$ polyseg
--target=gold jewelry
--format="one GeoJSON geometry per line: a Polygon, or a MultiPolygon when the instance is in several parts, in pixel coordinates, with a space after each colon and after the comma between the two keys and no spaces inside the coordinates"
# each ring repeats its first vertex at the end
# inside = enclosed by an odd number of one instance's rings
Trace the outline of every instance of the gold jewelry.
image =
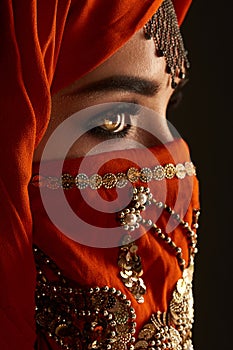
{"type": "Polygon", "coordinates": [[[121,269],[120,273],[120,277],[122,281],[132,294],[139,304],[144,302],[144,295],[146,292],[146,286],[142,278],[143,273],[143,269],[140,256],[136,253],[138,248],[132,238],[130,233],[136,229],[141,225],[147,226],[155,236],[157,238],[165,242],[169,248],[174,254],[180,267],[181,271],[184,271],[186,265],[192,265],[197,251],[197,233],[193,230],[198,228],[197,220],[200,214],[200,210],[194,210],[193,228],[190,227],[188,223],[181,219],[179,214],[174,211],[171,207],[162,202],[155,199],[149,189],[142,186],[141,187],[133,189],[133,198],[130,205],[119,213],[119,220],[124,229],[129,232],[123,237],[118,260],[118,264],[121,269]],[[146,207],[153,204],[158,208],[167,211],[172,217],[184,230],[184,234],[187,236],[189,244],[189,262],[186,262],[183,257],[182,248],[176,245],[176,243],[151,220],[146,220],[142,218],[141,213],[146,210],[146,207]]]}
{"type": "Polygon", "coordinates": [[[126,186],[128,182],[133,183],[140,181],[147,183],[153,180],[160,181],[165,179],[169,180],[174,178],[183,179],[187,176],[196,176],[196,169],[192,162],[185,162],[184,164],[180,163],[176,165],[170,163],[163,166],[162,165],[158,165],[152,168],[145,167],[140,169],[133,167],[129,168],[125,174],[121,172],[116,174],[108,173],[102,176],[98,174],[94,174],[89,177],[86,174],[82,173],[73,176],[67,173],[63,174],[61,177],[43,176],[38,174],[33,176],[31,180],[31,184],[37,187],[46,187],[55,190],[59,188],[62,188],[67,190],[76,187],[81,190],[89,187],[94,190],[99,189],[101,186],[107,189],[116,188],[122,188],[126,186]]]}
{"type": "Polygon", "coordinates": [[[167,71],[171,76],[172,80],[171,85],[174,90],[177,86],[177,83],[175,82],[175,78],[185,79],[185,70],[191,67],[187,57],[187,51],[185,50],[183,40],[180,31],[175,10],[173,4],[172,0],[164,0],[159,8],[149,21],[148,21],[144,27],[144,33],[147,40],[153,39],[155,44],[156,49],[156,53],[159,57],[164,56],[166,61],[167,67],[167,71]]]}

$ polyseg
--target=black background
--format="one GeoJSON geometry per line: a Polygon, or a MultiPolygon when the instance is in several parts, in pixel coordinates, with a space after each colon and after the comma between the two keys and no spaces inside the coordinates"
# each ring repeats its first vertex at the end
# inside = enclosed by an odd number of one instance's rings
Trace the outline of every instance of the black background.
{"type": "Polygon", "coordinates": [[[195,312],[195,320],[193,332],[194,348],[199,350],[220,349],[233,349],[232,337],[233,333],[232,306],[233,291],[232,282],[233,237],[232,222],[233,218],[232,201],[232,125],[233,57],[231,53],[233,41],[232,34],[233,11],[229,1],[227,6],[225,1],[218,2],[203,0],[194,0],[182,25],[181,30],[191,65],[188,82],[183,89],[183,99],[181,103],[169,118],[172,123],[190,146],[192,160],[196,166],[200,185],[201,215],[200,219],[198,252],[196,259],[194,282],[195,312]]]}

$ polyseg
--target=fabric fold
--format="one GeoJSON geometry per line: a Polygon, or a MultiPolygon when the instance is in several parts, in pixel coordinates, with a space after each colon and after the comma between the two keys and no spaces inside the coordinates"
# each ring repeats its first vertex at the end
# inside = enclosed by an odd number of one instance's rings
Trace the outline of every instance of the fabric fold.
{"type": "MultiPolygon", "coordinates": [[[[1,144],[0,149],[1,155],[0,202],[1,206],[0,217],[0,277],[2,284],[0,295],[0,347],[6,350],[22,349],[27,350],[32,350],[36,338],[34,316],[34,303],[35,268],[32,253],[32,219],[28,191],[28,185],[32,176],[31,169],[34,149],[38,144],[43,136],[49,122],[51,107],[51,94],[68,84],[73,82],[88,71],[94,68],[113,53],[130,38],[133,33],[144,25],[158,7],[161,1],[121,1],[115,0],[110,2],[98,1],[65,1],[61,0],[43,1],[30,0],[24,1],[2,0],[0,6],[1,57],[0,61],[1,85],[0,89],[1,103],[1,144]],[[112,24],[111,30],[105,36],[102,42],[103,25],[100,19],[90,26],[89,15],[94,9],[100,17],[104,11],[104,28],[108,28],[108,23],[112,24]],[[86,34],[92,39],[88,43],[84,38],[86,34]],[[81,16],[83,7],[87,12],[86,16],[81,16]],[[78,62],[79,53],[83,54],[78,62]],[[85,65],[84,57],[88,58],[85,65]],[[116,15],[118,20],[114,21],[116,15]]],[[[177,1],[177,8],[180,24],[191,1],[177,1]]]]}

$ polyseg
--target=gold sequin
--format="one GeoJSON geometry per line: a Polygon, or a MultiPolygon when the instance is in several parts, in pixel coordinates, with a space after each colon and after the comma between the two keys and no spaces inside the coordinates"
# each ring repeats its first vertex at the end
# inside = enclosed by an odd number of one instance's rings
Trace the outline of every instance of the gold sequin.
{"type": "Polygon", "coordinates": [[[126,186],[128,182],[127,175],[123,173],[117,173],[116,178],[117,176],[117,180],[116,187],[121,188],[125,187],[126,186]]]}
{"type": "Polygon", "coordinates": [[[167,164],[164,168],[165,172],[165,176],[167,179],[171,179],[175,176],[176,172],[176,169],[174,165],[172,164],[167,164]]]}
{"type": "Polygon", "coordinates": [[[127,177],[129,180],[129,181],[133,183],[138,181],[140,176],[140,172],[139,169],[133,167],[129,169],[127,173],[127,177]]]}
{"type": "Polygon", "coordinates": [[[73,176],[72,176],[69,174],[63,174],[61,178],[61,183],[63,188],[69,190],[67,189],[71,189],[74,185],[74,180],[73,176]]]}
{"type": "Polygon", "coordinates": [[[59,188],[61,188],[62,184],[61,180],[59,178],[53,177],[48,177],[47,180],[47,185],[46,187],[50,189],[55,190],[59,188]]]}
{"type": "Polygon", "coordinates": [[[89,180],[89,184],[91,189],[96,190],[94,189],[99,189],[102,185],[102,177],[100,175],[96,174],[95,174],[91,176],[89,180]]]}
{"type": "Polygon", "coordinates": [[[184,165],[180,163],[178,164],[177,164],[175,168],[176,168],[176,176],[180,179],[181,179],[185,178],[186,174],[186,170],[184,165]]]}
{"type": "Polygon", "coordinates": [[[115,187],[117,182],[117,178],[116,175],[115,175],[111,173],[108,173],[104,175],[102,179],[102,183],[105,188],[109,189],[115,187]]]}
{"type": "Polygon", "coordinates": [[[165,170],[163,166],[159,165],[157,166],[153,169],[153,178],[158,181],[160,181],[164,179],[165,177],[165,170]]]}
{"type": "Polygon", "coordinates": [[[151,181],[153,177],[153,174],[151,169],[149,168],[142,168],[140,173],[140,177],[141,181],[147,183],[151,181]]]}
{"type": "Polygon", "coordinates": [[[185,166],[184,164],[187,174],[187,175],[191,176],[196,175],[196,171],[195,167],[192,162],[185,162],[185,166]]]}
{"type": "Polygon", "coordinates": [[[79,173],[81,174],[76,175],[75,180],[76,187],[79,189],[85,189],[89,184],[89,180],[87,175],[83,173],[79,173]]]}

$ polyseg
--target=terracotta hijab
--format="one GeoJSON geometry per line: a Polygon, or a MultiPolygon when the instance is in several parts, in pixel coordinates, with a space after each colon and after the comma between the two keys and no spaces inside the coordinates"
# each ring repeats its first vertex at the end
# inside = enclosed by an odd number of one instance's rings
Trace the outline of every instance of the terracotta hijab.
{"type": "MultiPolygon", "coordinates": [[[[35,342],[34,306],[35,270],[32,248],[32,222],[28,191],[28,184],[31,177],[32,159],[34,149],[41,139],[46,129],[49,120],[51,104],[51,94],[76,80],[103,62],[124,44],[135,32],[141,28],[158,8],[162,0],[113,0],[109,1],[97,0],[24,0],[0,0],[0,46],[1,54],[0,71],[1,83],[0,87],[1,125],[0,149],[1,155],[0,198],[0,348],[4,350],[32,350],[35,342]]],[[[180,25],[192,1],[189,0],[174,0],[175,7],[180,25]]]]}

